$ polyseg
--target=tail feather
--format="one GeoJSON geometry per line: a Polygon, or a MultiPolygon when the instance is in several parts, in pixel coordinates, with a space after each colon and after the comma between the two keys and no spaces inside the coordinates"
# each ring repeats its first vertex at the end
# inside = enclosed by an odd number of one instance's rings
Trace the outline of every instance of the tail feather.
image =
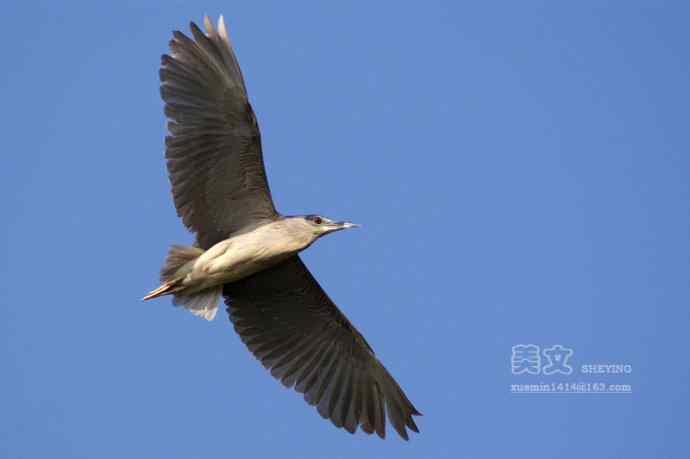
{"type": "Polygon", "coordinates": [[[205,252],[197,247],[172,245],[160,273],[161,286],[147,294],[143,299],[147,300],[170,294],[174,295],[173,304],[186,308],[196,315],[212,321],[216,314],[220,297],[222,292],[222,286],[215,287],[199,291],[189,290],[189,286],[184,284],[185,277],[192,271],[196,259],[205,252]]]}
{"type": "Polygon", "coordinates": [[[160,273],[160,279],[162,284],[170,281],[182,274],[186,275],[191,269],[191,265],[204,251],[197,247],[190,246],[172,245],[160,273]]]}
{"type": "Polygon", "coordinates": [[[161,286],[150,292],[142,300],[147,300],[175,293],[179,288],[181,283],[185,277],[192,269],[194,261],[203,253],[203,250],[197,247],[173,245],[170,249],[160,273],[161,286]]]}
{"type": "Polygon", "coordinates": [[[222,285],[187,295],[182,292],[174,295],[173,304],[186,308],[195,315],[210,321],[215,317],[218,307],[219,301],[222,291],[222,285]]]}

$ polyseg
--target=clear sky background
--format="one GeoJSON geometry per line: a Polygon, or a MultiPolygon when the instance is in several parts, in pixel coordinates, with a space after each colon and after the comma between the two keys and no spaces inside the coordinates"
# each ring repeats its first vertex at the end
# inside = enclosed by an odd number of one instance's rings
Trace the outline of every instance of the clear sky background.
{"type": "Polygon", "coordinates": [[[0,456],[10,458],[217,458],[221,457],[378,458],[686,458],[689,452],[690,248],[690,143],[688,125],[690,106],[690,10],[685,2],[234,2],[230,1],[10,2],[2,6],[0,116],[2,124],[0,295],[0,456]],[[269,376],[236,336],[223,312],[210,324],[172,306],[168,299],[142,304],[140,297],[158,284],[158,271],[169,244],[193,241],[174,214],[163,159],[164,120],[158,87],[159,56],[166,51],[171,32],[206,14],[225,15],[262,129],[268,174],[278,208],[286,214],[317,213],[362,223],[364,228],[333,235],[318,242],[303,255],[316,277],[367,338],[424,416],[417,420],[422,433],[403,443],[390,429],[387,441],[338,430],[269,376]],[[511,345],[569,346],[575,373],[567,377],[511,375],[511,345]],[[633,394],[510,394],[510,384],[562,381],[631,384],[633,394]],[[630,375],[586,375],[578,371],[586,363],[626,363],[634,369],[630,375]]]}

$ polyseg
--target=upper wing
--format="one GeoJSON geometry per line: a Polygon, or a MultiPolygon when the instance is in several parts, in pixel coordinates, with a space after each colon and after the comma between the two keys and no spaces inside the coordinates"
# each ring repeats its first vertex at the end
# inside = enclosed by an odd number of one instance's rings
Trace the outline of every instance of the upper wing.
{"type": "Polygon", "coordinates": [[[249,349],[273,375],[287,387],[295,387],[311,405],[317,405],[318,413],[353,434],[358,426],[367,434],[375,431],[383,439],[385,435],[385,406],[391,424],[404,439],[408,438],[406,428],[419,432],[411,415],[420,415],[393,378],[378,360],[370,346],[321,288],[297,255],[285,262],[235,283],[225,285],[224,291],[228,312],[236,330],[249,349]]]}
{"type": "Polygon", "coordinates": [[[262,156],[260,134],[256,119],[248,100],[244,83],[237,60],[232,50],[222,18],[216,31],[207,17],[205,23],[206,35],[194,23],[190,25],[194,41],[176,30],[170,43],[171,55],[163,55],[160,72],[161,92],[165,105],[169,134],[166,138],[166,158],[177,213],[189,229],[196,232],[199,245],[205,249],[226,238],[230,233],[262,221],[271,220],[277,217],[266,178],[262,156]]]}

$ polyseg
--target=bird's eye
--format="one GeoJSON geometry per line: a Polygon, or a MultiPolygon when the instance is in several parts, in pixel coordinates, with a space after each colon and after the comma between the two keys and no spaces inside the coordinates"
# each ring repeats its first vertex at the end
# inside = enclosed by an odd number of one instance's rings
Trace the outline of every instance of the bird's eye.
{"type": "Polygon", "coordinates": [[[313,219],[314,223],[318,225],[322,223],[323,222],[322,218],[317,216],[313,219]]]}

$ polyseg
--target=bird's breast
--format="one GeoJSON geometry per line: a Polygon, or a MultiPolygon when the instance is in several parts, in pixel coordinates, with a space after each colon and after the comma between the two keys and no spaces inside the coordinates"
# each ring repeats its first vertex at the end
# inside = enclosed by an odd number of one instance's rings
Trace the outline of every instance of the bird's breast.
{"type": "Polygon", "coordinates": [[[203,284],[205,288],[224,283],[237,281],[274,265],[288,258],[300,250],[295,244],[285,243],[284,239],[269,231],[256,231],[251,233],[240,235],[218,243],[202,254],[196,262],[191,276],[194,280],[203,284]]]}

